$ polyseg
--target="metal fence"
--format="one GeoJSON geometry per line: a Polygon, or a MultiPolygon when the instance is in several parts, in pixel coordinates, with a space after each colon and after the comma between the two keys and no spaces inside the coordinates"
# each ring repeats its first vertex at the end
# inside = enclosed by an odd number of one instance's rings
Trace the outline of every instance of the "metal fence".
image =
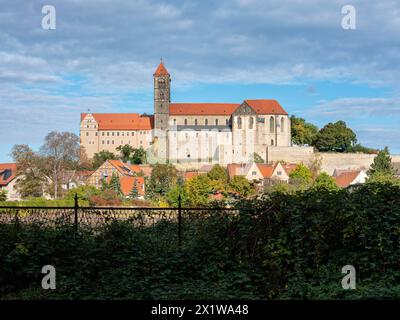
{"type": "Polygon", "coordinates": [[[74,207],[40,207],[26,206],[22,207],[18,206],[0,206],[0,224],[14,224],[16,225],[36,223],[47,227],[51,227],[68,224],[73,226],[76,232],[81,227],[97,228],[114,221],[125,221],[137,227],[147,227],[154,226],[162,221],[176,223],[176,239],[181,247],[183,227],[183,220],[190,220],[203,219],[219,212],[235,214],[236,209],[220,208],[182,208],[180,196],[178,203],[178,207],[170,208],[148,207],[83,207],[79,206],[77,195],[75,197],[74,207]]]}

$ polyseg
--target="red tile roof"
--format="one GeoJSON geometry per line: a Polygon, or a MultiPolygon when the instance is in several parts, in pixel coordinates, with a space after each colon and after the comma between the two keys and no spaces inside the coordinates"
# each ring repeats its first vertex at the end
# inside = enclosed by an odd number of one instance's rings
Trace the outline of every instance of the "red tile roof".
{"type": "Polygon", "coordinates": [[[131,173],[131,168],[127,165],[122,162],[123,161],[117,160],[107,160],[109,164],[110,163],[113,166],[123,175],[127,175],[131,173]]]}
{"type": "Polygon", "coordinates": [[[279,103],[275,100],[245,100],[244,102],[254,109],[257,114],[273,114],[284,115],[288,115],[288,114],[279,103]]]}
{"type": "MultiPolygon", "coordinates": [[[[151,130],[154,126],[154,116],[147,116],[134,113],[94,113],[92,114],[98,125],[98,130],[151,130]]],[[[81,113],[81,122],[87,114],[88,113],[81,113]]]]}
{"type": "Polygon", "coordinates": [[[200,173],[197,171],[188,171],[184,173],[184,179],[186,180],[191,179],[191,178],[199,175],[200,173]]]}
{"type": "Polygon", "coordinates": [[[260,172],[264,179],[265,178],[271,178],[271,177],[273,174],[277,165],[276,164],[274,165],[269,164],[257,163],[256,165],[258,168],[260,172]]]}
{"type": "Polygon", "coordinates": [[[138,192],[139,195],[143,196],[144,194],[144,186],[143,188],[144,182],[144,177],[120,176],[120,180],[121,190],[124,195],[128,196],[132,190],[136,180],[136,185],[138,192]]]}
{"type": "Polygon", "coordinates": [[[160,62],[160,63],[157,68],[154,74],[154,76],[168,76],[169,74],[166,68],[163,63],[164,62],[160,62]]]}
{"type": "Polygon", "coordinates": [[[238,108],[239,104],[225,103],[170,103],[170,115],[230,115],[238,108]]]}
{"type": "Polygon", "coordinates": [[[0,186],[7,186],[16,176],[16,172],[17,168],[15,163],[3,163],[5,164],[0,164],[0,186]]]}
{"type": "Polygon", "coordinates": [[[336,183],[339,187],[344,188],[348,187],[353,181],[357,178],[361,171],[360,170],[356,170],[354,171],[345,171],[341,172],[336,176],[334,176],[336,183]]]}
{"type": "Polygon", "coordinates": [[[299,165],[295,164],[281,164],[287,175],[289,176],[289,174],[299,165]]]}

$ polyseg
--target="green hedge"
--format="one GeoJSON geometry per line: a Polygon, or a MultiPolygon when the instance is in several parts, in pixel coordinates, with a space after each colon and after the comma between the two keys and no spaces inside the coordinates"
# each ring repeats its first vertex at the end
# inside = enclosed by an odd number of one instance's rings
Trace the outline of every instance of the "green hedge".
{"type": "Polygon", "coordinates": [[[128,223],[113,222],[96,231],[83,227],[77,236],[69,225],[49,228],[37,225],[24,226],[0,225],[0,294],[3,299],[23,298],[32,299],[87,299],[110,298],[135,299],[294,299],[361,299],[400,298],[400,187],[387,184],[369,184],[354,192],[324,190],[300,192],[294,194],[272,193],[259,200],[237,204],[241,212],[237,215],[220,212],[206,213],[196,216],[184,216],[182,249],[177,248],[177,223],[162,221],[152,227],[138,228],[128,223]],[[341,268],[349,263],[357,268],[357,289],[348,291],[341,289],[341,268]],[[47,264],[55,265],[57,272],[57,290],[45,291],[40,286],[42,277],[41,268],[47,264]]]}

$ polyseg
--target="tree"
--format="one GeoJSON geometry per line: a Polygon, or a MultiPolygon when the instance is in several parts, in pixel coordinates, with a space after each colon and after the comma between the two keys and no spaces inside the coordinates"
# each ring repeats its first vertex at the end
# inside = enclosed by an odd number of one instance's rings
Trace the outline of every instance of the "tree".
{"type": "Polygon", "coordinates": [[[253,153],[253,159],[254,163],[263,163],[265,162],[263,158],[257,153],[253,153]]]}
{"type": "Polygon", "coordinates": [[[69,200],[73,200],[75,196],[76,193],[77,195],[79,200],[85,200],[89,201],[89,199],[93,196],[97,196],[101,195],[101,191],[95,187],[90,185],[84,185],[69,190],[64,197],[64,199],[69,200]]]}
{"type": "Polygon", "coordinates": [[[356,135],[351,129],[347,127],[345,121],[338,121],[335,123],[329,123],[322,128],[318,133],[316,137],[314,145],[320,151],[326,151],[345,152],[357,142],[356,135]]]}
{"type": "Polygon", "coordinates": [[[126,145],[121,145],[116,148],[116,150],[120,152],[120,156],[122,161],[126,163],[126,162],[130,161],[131,154],[133,153],[134,149],[133,147],[128,144],[124,144],[126,145]]]}
{"type": "Polygon", "coordinates": [[[217,164],[212,167],[212,168],[207,174],[208,178],[211,180],[216,180],[224,182],[227,182],[228,178],[227,170],[218,164],[217,164]]]}
{"type": "Polygon", "coordinates": [[[243,176],[234,176],[232,180],[230,181],[229,186],[229,190],[234,192],[238,194],[243,197],[247,197],[253,194],[255,191],[254,189],[248,180],[243,176]]]}
{"type": "Polygon", "coordinates": [[[390,176],[394,176],[395,172],[393,167],[392,164],[390,155],[388,147],[385,147],[384,149],[380,151],[376,157],[374,159],[370,169],[368,172],[368,176],[372,177],[377,174],[390,176]]]}
{"type": "Polygon", "coordinates": [[[321,172],[316,178],[313,184],[312,188],[318,190],[321,189],[334,191],[332,190],[339,190],[339,188],[336,183],[334,178],[324,172],[321,172]]]}
{"type": "Polygon", "coordinates": [[[40,156],[35,153],[29,146],[25,145],[14,145],[11,152],[13,159],[16,164],[17,168],[17,174],[16,187],[22,198],[33,197],[39,197],[43,196],[44,185],[46,181],[46,179],[42,169],[43,162],[40,156]]]}
{"type": "Polygon", "coordinates": [[[177,179],[177,170],[173,165],[169,164],[156,164],[152,166],[152,172],[150,178],[145,180],[146,198],[153,200],[158,200],[163,197],[165,197],[168,192],[172,186],[176,183],[177,179]]]}
{"type": "Polygon", "coordinates": [[[119,176],[115,173],[113,173],[110,179],[110,181],[108,185],[108,190],[112,190],[117,196],[121,196],[122,194],[122,193],[119,176]]]}
{"type": "Polygon", "coordinates": [[[310,123],[308,123],[302,118],[298,118],[293,115],[292,115],[290,119],[291,123],[291,127],[292,143],[298,145],[306,145],[304,144],[312,145],[316,137],[318,132],[318,128],[314,125],[310,123]]]}
{"type": "Polygon", "coordinates": [[[139,148],[137,148],[133,149],[132,155],[130,161],[134,164],[143,164],[147,163],[147,155],[145,150],[141,147],[139,148]]]}
{"type": "Polygon", "coordinates": [[[48,178],[52,181],[53,186],[54,198],[58,198],[58,191],[62,175],[67,169],[71,169],[79,163],[80,152],[79,139],[75,134],[68,132],[56,132],[52,131],[46,136],[44,145],[40,149],[40,153],[43,158],[43,169],[48,178]]]}
{"type": "Polygon", "coordinates": [[[202,174],[193,177],[189,179],[186,183],[186,188],[187,198],[189,203],[194,206],[203,206],[207,204],[210,200],[210,195],[212,191],[211,182],[210,178],[206,174],[202,174]]]}
{"type": "Polygon", "coordinates": [[[132,189],[129,194],[129,198],[133,199],[137,199],[139,196],[138,188],[137,185],[137,181],[135,177],[134,182],[132,189]]]}
{"type": "Polygon", "coordinates": [[[301,163],[289,174],[289,179],[290,177],[289,183],[299,189],[306,189],[311,185],[312,181],[312,173],[310,169],[308,167],[301,163]]]}
{"type": "Polygon", "coordinates": [[[117,158],[115,154],[109,151],[106,151],[104,150],[94,154],[93,159],[93,168],[96,169],[100,167],[105,161],[110,160],[114,160],[117,158]]]}
{"type": "Polygon", "coordinates": [[[7,190],[0,190],[0,202],[8,201],[7,200],[7,190]]]}
{"type": "Polygon", "coordinates": [[[188,195],[186,191],[185,185],[179,185],[177,184],[170,189],[167,194],[166,199],[169,205],[173,207],[178,207],[179,201],[178,202],[179,193],[181,196],[181,205],[183,206],[187,206],[188,204],[188,195]]]}

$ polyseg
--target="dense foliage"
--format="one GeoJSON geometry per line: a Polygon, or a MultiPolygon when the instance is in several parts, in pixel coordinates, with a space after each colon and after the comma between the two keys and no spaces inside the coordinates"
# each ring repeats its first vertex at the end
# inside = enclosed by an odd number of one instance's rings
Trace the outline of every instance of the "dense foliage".
{"type": "Polygon", "coordinates": [[[400,298],[400,196],[400,187],[389,183],[383,184],[370,183],[351,192],[346,190],[311,189],[294,193],[273,192],[258,200],[244,201],[238,204],[239,214],[220,211],[204,212],[198,215],[184,215],[182,249],[177,247],[177,226],[175,221],[161,221],[152,226],[141,228],[125,222],[112,222],[97,231],[81,227],[78,235],[68,225],[52,228],[36,225],[0,225],[0,297],[5,298],[67,298],[91,299],[108,298],[139,299],[224,299],[233,298],[266,299],[271,298],[332,299],[363,298],[400,298]],[[48,264],[55,265],[57,272],[57,290],[49,291],[41,289],[41,267],[48,264]],[[357,290],[343,290],[341,286],[341,268],[347,264],[355,265],[357,272],[357,290]]]}

